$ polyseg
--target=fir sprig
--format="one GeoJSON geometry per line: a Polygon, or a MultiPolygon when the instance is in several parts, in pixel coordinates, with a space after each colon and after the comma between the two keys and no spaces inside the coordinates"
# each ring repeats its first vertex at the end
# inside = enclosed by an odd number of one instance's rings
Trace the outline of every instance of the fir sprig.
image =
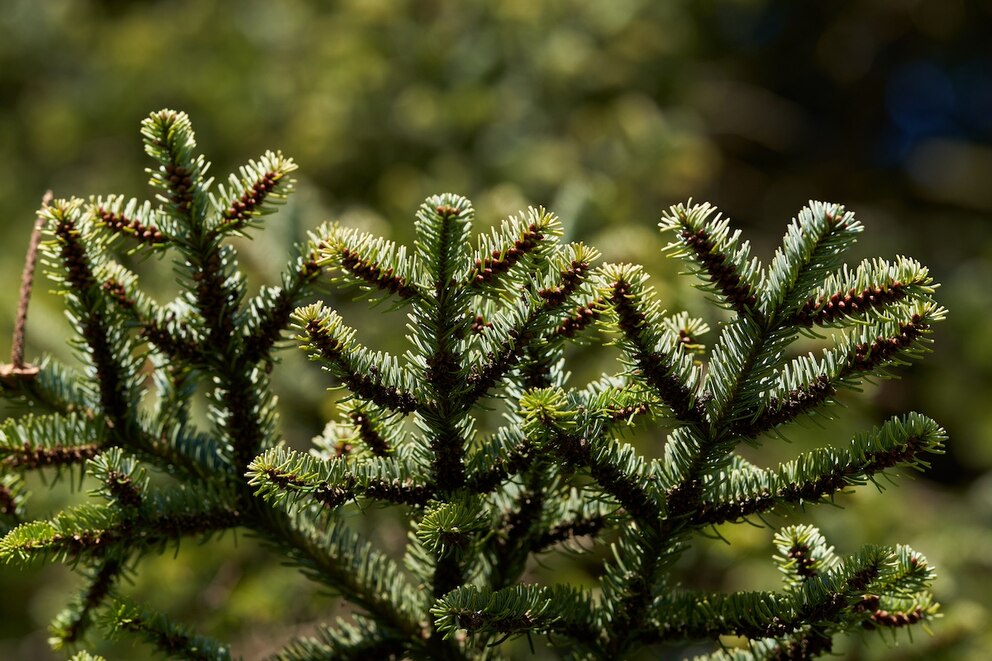
{"type": "Polygon", "coordinates": [[[406,647],[405,642],[402,638],[386,630],[367,618],[359,617],[354,623],[338,619],[337,626],[321,625],[316,635],[295,640],[284,648],[276,657],[280,661],[317,661],[331,658],[346,661],[366,661],[370,659],[392,659],[401,657],[406,647]]]}
{"type": "Polygon", "coordinates": [[[409,374],[401,365],[398,359],[383,352],[372,352],[354,342],[355,330],[345,327],[338,313],[319,304],[314,304],[296,311],[295,319],[307,335],[301,337],[307,342],[306,346],[313,360],[318,360],[357,396],[391,410],[403,413],[410,413],[424,405],[419,401],[409,374]]]}
{"type": "Polygon", "coordinates": [[[379,291],[395,295],[403,301],[419,295],[420,291],[414,275],[416,268],[415,259],[408,257],[405,247],[367,233],[334,227],[322,233],[323,238],[318,247],[319,264],[337,271],[342,281],[355,283],[369,291],[379,291]]]}
{"type": "Polygon", "coordinates": [[[93,212],[99,224],[115,233],[129,237],[140,247],[151,246],[158,246],[166,243],[168,239],[159,228],[156,218],[157,211],[153,209],[150,202],[141,203],[135,199],[128,200],[122,196],[111,196],[104,199],[98,199],[93,206],[93,212]]]}
{"type": "Polygon", "coordinates": [[[332,224],[312,231],[275,284],[251,294],[231,238],[257,228],[290,194],[296,165],[278,152],[267,152],[215,188],[186,114],[163,109],[141,124],[158,203],[110,196],[45,204],[43,257],[78,334],[79,372],[46,358],[29,377],[12,372],[0,384],[2,396],[33,409],[0,424],[0,558],[11,564],[62,561],[83,573],[87,583],[52,625],[52,646],[74,648],[94,624],[141,637],[164,654],[180,658],[228,658],[228,648],[125,598],[127,577],[141,558],[243,528],[355,610],[352,618],[319,624],[316,634],[289,642],[277,659],[495,658],[507,637],[543,635],[576,658],[619,658],[707,639],[717,647],[737,635],[747,647],[721,650],[722,658],[809,658],[831,652],[835,636],[854,630],[898,631],[934,620],[933,569],[922,555],[906,547],[868,546],[844,558],[811,526],[796,524],[768,534],[785,585],[778,591],[716,593],[678,588],[678,560],[702,532],[743,522],[774,523],[777,510],[830,501],[839,493],[893,478],[899,470],[923,469],[947,439],[937,423],[917,413],[896,417],[849,442],[797,453],[777,466],[762,469],[736,452],[742,442],[755,447],[804,415],[823,415],[841,391],[893,373],[930,349],[933,327],[945,317],[927,268],[906,257],[844,266],[843,256],[863,227],[839,205],[813,202],[796,217],[771,261],[761,264],[732,224],[707,205],[677,205],[666,212],[660,227],[728,317],[709,351],[702,343],[708,324],[685,313],[665,314],[643,267],[625,264],[596,265],[597,251],[580,243],[562,243],[563,227],[555,215],[534,207],[473,238],[471,202],[451,193],[428,198],[416,214],[412,247],[332,224]],[[304,349],[346,393],[338,414],[305,452],[285,446],[269,381],[277,351],[292,325],[304,349]],[[408,310],[407,349],[399,354],[369,350],[337,310],[322,302],[303,305],[318,282],[325,281],[366,291],[374,303],[389,301],[408,310]],[[41,521],[27,518],[24,475],[49,468],[89,478],[97,502],[74,506],[41,521]],[[610,545],[596,585],[535,584],[527,571],[540,554],[579,553],[591,544],[610,545]],[[608,333],[620,352],[620,367],[582,386],[570,386],[568,341],[592,342],[592,322],[608,333]],[[182,290],[175,300],[159,303],[117,256],[120,252],[169,252],[182,290]],[[372,503],[397,509],[406,522],[406,546],[383,552],[350,523],[372,503]],[[794,341],[821,332],[831,336],[826,349],[796,357],[794,341]],[[192,403],[206,391],[206,421],[192,403]]]}
{"type": "Polygon", "coordinates": [[[590,597],[582,591],[562,586],[551,587],[525,586],[521,585],[488,594],[473,587],[462,588],[448,594],[432,608],[439,630],[451,637],[460,629],[479,635],[501,639],[520,633],[552,633],[587,641],[592,637],[591,627],[581,614],[589,609],[590,597]]]}
{"type": "Polygon", "coordinates": [[[256,487],[258,496],[278,502],[287,499],[297,501],[305,494],[322,506],[333,508],[345,502],[361,497],[397,504],[425,505],[433,495],[430,485],[416,483],[414,467],[399,460],[375,458],[351,464],[342,461],[326,462],[315,457],[275,447],[257,458],[248,468],[249,484],[256,487]]]}
{"type": "Polygon", "coordinates": [[[126,634],[139,637],[151,645],[161,654],[168,658],[201,661],[225,661],[231,658],[229,650],[227,646],[200,635],[191,633],[188,628],[171,621],[164,615],[121,600],[115,599],[106,612],[104,623],[116,635],[126,634]]]}
{"type": "Polygon", "coordinates": [[[613,322],[620,332],[619,344],[629,358],[636,377],[645,381],[671,409],[680,420],[695,422],[700,421],[700,413],[695,406],[700,372],[682,348],[682,342],[672,337],[662,321],[662,313],[651,288],[647,283],[647,276],[640,267],[629,265],[609,265],[603,268],[603,297],[611,303],[615,316],[613,322]]]}
{"type": "Polygon", "coordinates": [[[273,213],[276,205],[283,203],[292,189],[293,182],[288,176],[297,169],[296,163],[277,152],[266,152],[256,161],[251,161],[246,165],[241,167],[238,175],[232,174],[229,179],[229,187],[220,186],[216,194],[211,196],[214,206],[220,213],[217,221],[211,229],[216,234],[240,233],[263,216],[273,213]]]}
{"type": "Polygon", "coordinates": [[[671,254],[688,260],[696,266],[697,271],[706,281],[705,289],[721,296],[725,305],[741,314],[756,314],[760,282],[761,267],[757,259],[750,256],[750,247],[748,242],[739,243],[740,229],[731,233],[729,226],[729,219],[723,218],[708,203],[689,207],[678,205],[671,208],[660,224],[662,231],[675,231],[678,241],[670,246],[671,254]]]}
{"type": "Polygon", "coordinates": [[[728,471],[714,476],[709,490],[697,507],[693,520],[698,524],[713,524],[767,512],[777,505],[789,503],[799,505],[821,502],[851,486],[862,485],[869,481],[879,485],[878,478],[888,470],[899,467],[921,469],[926,467],[928,455],[941,454],[946,434],[934,421],[918,415],[910,415],[905,418],[891,420],[884,425],[852,440],[846,448],[823,448],[800,454],[798,458],[773,470],[763,471],[728,471]]]}
{"type": "Polygon", "coordinates": [[[98,562],[92,567],[85,571],[87,582],[85,587],[65,609],[57,615],[50,627],[51,638],[49,642],[53,649],[58,650],[78,644],[94,622],[94,615],[109,597],[112,589],[124,573],[125,565],[120,558],[112,557],[98,562]]]}
{"type": "Polygon", "coordinates": [[[84,463],[98,454],[107,440],[107,427],[102,422],[77,414],[52,414],[41,416],[29,415],[19,419],[6,420],[0,427],[0,462],[7,470],[22,471],[50,467],[63,468],[84,463]]]}

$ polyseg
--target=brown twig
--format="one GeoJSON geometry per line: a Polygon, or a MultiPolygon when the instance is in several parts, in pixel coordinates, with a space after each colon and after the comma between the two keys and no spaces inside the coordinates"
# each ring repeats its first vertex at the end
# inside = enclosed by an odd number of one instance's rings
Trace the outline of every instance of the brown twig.
{"type": "MultiPolygon", "coordinates": [[[[38,372],[38,366],[24,364],[25,334],[28,309],[32,288],[42,230],[46,221],[40,215],[35,222],[26,256],[21,282],[16,319],[13,334],[10,364],[0,365],[0,379],[6,384],[13,384],[19,379],[25,378],[29,379],[34,377],[38,372]]],[[[42,198],[42,209],[46,209],[53,198],[53,193],[49,189],[42,198]]]]}

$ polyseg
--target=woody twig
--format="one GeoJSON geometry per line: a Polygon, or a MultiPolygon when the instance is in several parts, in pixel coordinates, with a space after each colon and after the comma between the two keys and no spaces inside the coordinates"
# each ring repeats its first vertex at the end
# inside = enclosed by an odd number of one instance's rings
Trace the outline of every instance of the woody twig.
{"type": "MultiPolygon", "coordinates": [[[[35,378],[39,370],[38,366],[24,363],[25,336],[27,317],[42,229],[46,221],[40,215],[35,222],[25,259],[20,288],[17,312],[12,340],[11,363],[0,365],[0,382],[8,386],[13,386],[22,380],[35,378]]],[[[42,209],[48,208],[54,194],[49,189],[42,198],[42,209]]]]}

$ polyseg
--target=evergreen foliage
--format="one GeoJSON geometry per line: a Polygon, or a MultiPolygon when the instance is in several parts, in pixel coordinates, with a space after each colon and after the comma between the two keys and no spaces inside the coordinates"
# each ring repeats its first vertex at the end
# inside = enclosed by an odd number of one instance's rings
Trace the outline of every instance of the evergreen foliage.
{"type": "Polygon", "coordinates": [[[690,589],[673,580],[673,564],[701,533],[798,506],[829,502],[838,494],[908,468],[922,468],[946,439],[939,425],[915,412],[894,418],[844,444],[801,452],[783,465],[760,468],[737,452],[744,445],[756,447],[803,415],[830,416],[837,393],[890,373],[927,350],[932,325],[944,318],[925,267],[910,259],[867,260],[852,270],[841,259],[862,228],[849,211],[814,201],[795,218],[770,263],[762,265],[728,223],[706,205],[672,207],[661,220],[672,249],[730,316],[709,351],[699,340],[709,330],[701,320],[664,312],[640,266],[596,263],[599,254],[587,245],[563,242],[559,219],[543,209],[530,209],[473,241],[471,203],[450,193],[430,198],[418,209],[413,249],[336,225],[320,228],[289,264],[281,284],[250,297],[229,237],[252,233],[291,190],[294,163],[269,152],[214,189],[185,114],[163,109],[141,126],[157,202],[107,198],[56,200],[45,208],[44,262],[65,297],[83,370],[74,370],[47,358],[36,372],[13,373],[4,379],[3,396],[32,405],[32,412],[4,422],[0,430],[2,557],[7,563],[63,562],[79,570],[88,583],[52,625],[52,646],[77,650],[94,623],[115,635],[136,635],[172,658],[229,658],[230,649],[127,599],[121,581],[143,555],[173,551],[184,537],[204,541],[235,528],[250,531],[355,607],[355,613],[287,645],[278,658],[501,658],[505,639],[540,635],[574,658],[623,658],[647,646],[713,641],[713,658],[810,658],[830,651],[833,636],[859,629],[893,631],[932,620],[938,611],[929,589],[934,573],[923,556],[906,547],[869,546],[841,558],[815,528],[798,523],[774,533],[774,561],[785,576],[782,590],[722,594],[690,589]],[[305,453],[283,444],[268,379],[276,345],[291,327],[307,352],[348,395],[340,415],[305,453]],[[365,348],[338,313],[323,303],[305,304],[316,281],[326,278],[407,310],[409,349],[401,356],[365,348]],[[611,545],[596,588],[528,583],[527,565],[537,554],[567,550],[580,537],[611,545]],[[71,507],[46,520],[24,521],[23,474],[48,468],[95,480],[94,503],[71,507]],[[612,335],[623,357],[619,371],[583,387],[569,386],[563,348],[593,325],[612,335]],[[354,531],[341,509],[350,502],[402,507],[410,524],[401,562],[354,531]],[[155,302],[116,256],[123,251],[170,256],[183,292],[167,305],[155,302]],[[662,458],[651,460],[621,437],[636,422],[667,433],[662,458]],[[794,355],[800,335],[830,338],[820,354],[794,355]],[[189,406],[198,387],[209,390],[209,420],[197,421],[189,406]],[[495,405],[506,409],[502,427],[482,428],[483,412],[495,405]]]}

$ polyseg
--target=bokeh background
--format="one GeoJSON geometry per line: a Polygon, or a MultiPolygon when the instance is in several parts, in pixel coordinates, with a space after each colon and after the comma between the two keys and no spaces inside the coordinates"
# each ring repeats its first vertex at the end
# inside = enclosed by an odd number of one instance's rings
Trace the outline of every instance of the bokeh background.
{"type": "MultiPolygon", "coordinates": [[[[483,226],[531,204],[543,204],[561,215],[570,237],[598,246],[609,260],[648,263],[669,310],[689,309],[719,323],[700,295],[675,278],[678,267],[660,256],[665,240],[654,228],[663,209],[688,198],[711,201],[732,217],[766,259],[790,219],[810,198],[844,202],[868,227],[853,257],[910,254],[931,266],[950,317],[937,332],[936,353],[903,375],[844,400],[849,409],[826,432],[796,428],[791,447],[768,449],[770,461],[811,443],[842,439],[897,412],[920,409],[944,423],[951,437],[947,453],[926,473],[879,494],[870,488],[809,514],[843,553],[869,542],[908,542],[941,570],[936,590],[945,614],[931,634],[887,643],[874,634],[845,643],[840,651],[849,659],[986,659],[992,652],[992,138],[992,3],[975,0],[865,0],[861,2],[762,0],[508,0],[168,1],[4,0],[0,20],[0,276],[0,348],[7,351],[24,248],[41,195],[148,194],[138,123],[150,111],[167,106],[188,111],[216,176],[271,147],[299,161],[299,193],[258,240],[240,246],[256,282],[271,281],[293,243],[321,221],[334,218],[409,242],[414,208],[429,194],[451,190],[473,198],[483,226]]],[[[130,592],[217,637],[234,640],[235,652],[255,659],[339,607],[249,539],[226,539],[142,563],[130,592]]],[[[0,568],[0,659],[48,659],[45,628],[77,583],[57,566],[26,573],[0,568]]],[[[706,542],[682,563],[688,579],[726,589],[773,587],[770,531],[741,526],[727,532],[734,546],[706,542]]],[[[292,379],[278,377],[289,441],[300,445],[334,414],[319,374],[301,366],[292,379]]],[[[51,353],[71,361],[61,309],[40,278],[29,324],[28,357],[51,353]]],[[[368,344],[390,346],[396,324],[335,294],[368,344]]],[[[66,485],[33,501],[33,513],[41,517],[81,494],[66,485]]],[[[150,650],[127,642],[93,647],[113,658],[145,658],[150,650]]],[[[141,264],[150,281],[168,290],[169,263],[141,264]]],[[[304,364],[288,352],[285,367],[304,364]]]]}

